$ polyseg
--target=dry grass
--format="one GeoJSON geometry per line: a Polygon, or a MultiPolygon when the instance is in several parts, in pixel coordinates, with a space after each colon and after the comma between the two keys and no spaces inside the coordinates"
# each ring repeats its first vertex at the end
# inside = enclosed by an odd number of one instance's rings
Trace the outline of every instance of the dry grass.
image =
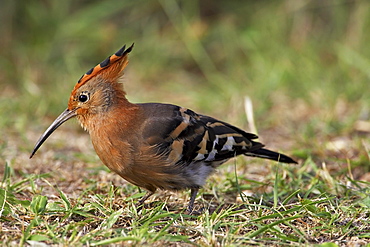
{"type": "MultiPolygon", "coordinates": [[[[351,153],[343,153],[342,146],[348,144],[348,138],[330,140],[318,151],[315,145],[312,150],[318,153],[314,161],[309,158],[298,166],[284,165],[274,165],[270,162],[239,158],[222,167],[218,173],[212,176],[196,202],[196,208],[203,213],[192,217],[182,213],[188,201],[188,192],[175,193],[162,191],[158,193],[140,210],[135,207],[138,197],[143,196],[137,189],[103,167],[93,150],[87,133],[81,132],[72,123],[57,131],[31,161],[28,157],[30,153],[22,151],[14,154],[14,147],[22,142],[17,136],[7,140],[7,147],[3,150],[4,158],[9,161],[10,173],[4,176],[2,186],[8,193],[5,207],[10,211],[2,214],[1,237],[5,243],[37,243],[32,241],[58,244],[79,245],[84,244],[95,245],[121,243],[128,245],[171,245],[176,246],[201,245],[278,245],[282,244],[295,245],[331,242],[341,246],[366,244],[370,228],[369,219],[368,182],[369,173],[364,172],[364,167],[351,167],[351,162],[342,163],[337,160],[347,160],[349,154],[354,159],[360,155],[367,155],[361,150],[361,145],[368,145],[367,141],[359,142],[357,151],[353,148],[351,153]],[[333,161],[319,162],[327,156],[332,157],[333,161]],[[277,193],[277,202],[274,201],[274,193],[277,193]]],[[[282,149],[288,149],[296,144],[282,142],[291,134],[283,129],[276,134],[277,129],[261,130],[261,137],[264,141],[282,149]]],[[[28,132],[26,138],[36,141],[38,132],[28,132]]]]}

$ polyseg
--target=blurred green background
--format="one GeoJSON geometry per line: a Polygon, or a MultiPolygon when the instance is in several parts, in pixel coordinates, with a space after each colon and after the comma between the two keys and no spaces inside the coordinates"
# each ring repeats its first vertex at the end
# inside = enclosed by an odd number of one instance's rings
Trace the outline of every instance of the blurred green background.
{"type": "Polygon", "coordinates": [[[242,1],[166,1],[124,1],[20,0],[16,1],[4,0],[0,10],[0,82],[1,146],[7,146],[11,138],[22,141],[15,145],[13,156],[20,152],[30,152],[34,141],[30,137],[38,136],[66,106],[72,88],[83,73],[115,52],[124,44],[135,43],[124,82],[130,100],[134,102],[162,102],[178,104],[192,109],[200,113],[214,116],[247,129],[244,100],[247,95],[252,99],[255,115],[255,121],[262,139],[303,159],[311,156],[318,160],[336,164],[346,164],[348,159],[354,164],[368,171],[369,157],[370,82],[370,5],[370,1],[320,0],[242,1]]]}

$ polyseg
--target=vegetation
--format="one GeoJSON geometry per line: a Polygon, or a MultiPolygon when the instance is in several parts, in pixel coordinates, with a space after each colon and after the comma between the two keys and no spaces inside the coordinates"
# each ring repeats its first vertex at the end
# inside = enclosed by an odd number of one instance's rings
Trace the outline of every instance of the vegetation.
{"type": "Polygon", "coordinates": [[[194,246],[285,245],[355,246],[370,245],[370,93],[369,87],[370,67],[370,2],[342,0],[334,1],[195,1],[144,0],[130,1],[74,1],[70,0],[12,1],[2,2],[0,33],[0,241],[5,245],[31,245],[36,244],[82,246],[116,245],[135,246],[194,246]],[[148,201],[144,208],[137,208],[135,203],[145,192],[126,182],[103,166],[91,146],[88,135],[73,121],[64,125],[52,135],[31,161],[29,155],[36,140],[58,114],[64,110],[71,90],[81,75],[124,45],[135,42],[124,82],[131,102],[164,102],[176,104],[219,118],[253,132],[257,131],[262,142],[299,160],[299,165],[286,165],[258,159],[237,158],[222,166],[201,191],[195,203],[200,214],[188,216],[183,212],[189,198],[189,192],[159,192],[148,201]],[[244,110],[246,96],[253,104],[254,119],[244,110]]]}

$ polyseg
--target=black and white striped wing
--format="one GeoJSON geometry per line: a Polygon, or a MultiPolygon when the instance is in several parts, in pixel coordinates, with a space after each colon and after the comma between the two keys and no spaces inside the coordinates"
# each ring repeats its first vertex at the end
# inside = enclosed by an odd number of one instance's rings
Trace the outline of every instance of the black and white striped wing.
{"type": "Polygon", "coordinates": [[[204,115],[199,115],[188,109],[172,105],[160,104],[144,104],[148,114],[150,115],[144,129],[144,135],[150,145],[154,145],[158,148],[158,152],[167,155],[169,159],[175,163],[184,164],[194,162],[217,162],[226,160],[241,154],[245,154],[262,148],[263,144],[253,141],[258,136],[246,132],[226,123],[204,115]]]}

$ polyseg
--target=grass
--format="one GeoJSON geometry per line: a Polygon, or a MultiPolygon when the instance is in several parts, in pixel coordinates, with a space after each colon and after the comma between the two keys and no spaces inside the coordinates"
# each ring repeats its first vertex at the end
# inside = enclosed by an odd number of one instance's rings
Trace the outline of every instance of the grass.
{"type": "Polygon", "coordinates": [[[0,180],[0,240],[5,246],[46,244],[50,245],[97,246],[101,245],[166,246],[312,245],[325,246],[370,245],[370,157],[369,48],[370,36],[366,28],[370,23],[369,4],[365,1],[308,2],[300,1],[216,1],[90,1],[49,1],[40,2],[5,1],[0,11],[2,38],[0,42],[0,180]],[[127,183],[102,165],[91,146],[88,135],[73,121],[64,125],[54,133],[31,161],[28,157],[37,138],[66,106],[71,89],[82,74],[122,46],[135,42],[124,84],[132,102],[166,102],[185,106],[198,112],[217,117],[247,130],[252,126],[245,113],[244,100],[247,95],[253,103],[254,121],[261,141],[272,149],[279,150],[298,159],[300,165],[286,165],[258,159],[237,158],[220,167],[197,196],[196,207],[202,214],[187,216],[183,211],[189,199],[189,192],[158,192],[140,209],[134,205],[145,192],[127,183]]]}

